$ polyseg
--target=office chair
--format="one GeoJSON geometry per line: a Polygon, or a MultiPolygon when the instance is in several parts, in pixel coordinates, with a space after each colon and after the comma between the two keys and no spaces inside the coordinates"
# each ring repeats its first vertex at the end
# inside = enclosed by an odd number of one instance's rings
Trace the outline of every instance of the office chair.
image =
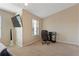
{"type": "Polygon", "coordinates": [[[44,44],[48,44],[46,45],[50,44],[49,39],[48,31],[46,30],[42,30],[41,33],[41,37],[43,42],[41,43],[44,44]]]}

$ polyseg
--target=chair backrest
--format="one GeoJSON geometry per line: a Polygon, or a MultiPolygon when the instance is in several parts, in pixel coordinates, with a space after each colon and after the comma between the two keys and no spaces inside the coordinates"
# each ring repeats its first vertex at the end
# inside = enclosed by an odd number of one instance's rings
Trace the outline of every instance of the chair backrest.
{"type": "Polygon", "coordinates": [[[43,41],[48,41],[49,40],[48,35],[48,31],[46,30],[42,30],[41,32],[41,36],[43,41]]]}

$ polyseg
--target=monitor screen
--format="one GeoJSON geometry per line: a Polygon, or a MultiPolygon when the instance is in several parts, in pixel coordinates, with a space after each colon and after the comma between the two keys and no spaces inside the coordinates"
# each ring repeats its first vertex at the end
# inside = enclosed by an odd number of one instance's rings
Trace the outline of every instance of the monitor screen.
{"type": "Polygon", "coordinates": [[[21,19],[19,15],[17,15],[11,18],[14,28],[15,27],[21,27],[21,19]]]}

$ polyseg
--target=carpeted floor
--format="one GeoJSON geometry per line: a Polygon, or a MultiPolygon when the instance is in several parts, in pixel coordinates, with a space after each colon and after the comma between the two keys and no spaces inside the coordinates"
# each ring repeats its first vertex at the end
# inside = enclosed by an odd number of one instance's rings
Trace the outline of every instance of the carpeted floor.
{"type": "Polygon", "coordinates": [[[42,42],[37,42],[37,43],[24,47],[20,48],[14,47],[9,47],[10,51],[11,50],[14,55],[19,56],[79,56],[79,46],[73,45],[62,43],[57,43],[59,42],[55,43],[52,43],[48,45],[44,44],[43,46],[41,43],[42,42]]]}

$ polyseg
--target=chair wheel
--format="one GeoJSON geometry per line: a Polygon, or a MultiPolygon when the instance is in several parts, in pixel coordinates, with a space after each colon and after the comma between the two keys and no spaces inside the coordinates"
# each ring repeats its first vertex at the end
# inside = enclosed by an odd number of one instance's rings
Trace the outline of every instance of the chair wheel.
{"type": "Polygon", "coordinates": [[[47,41],[47,45],[51,44],[49,43],[51,42],[47,41]]]}
{"type": "Polygon", "coordinates": [[[47,42],[42,42],[42,44],[45,44],[47,42]]]}

